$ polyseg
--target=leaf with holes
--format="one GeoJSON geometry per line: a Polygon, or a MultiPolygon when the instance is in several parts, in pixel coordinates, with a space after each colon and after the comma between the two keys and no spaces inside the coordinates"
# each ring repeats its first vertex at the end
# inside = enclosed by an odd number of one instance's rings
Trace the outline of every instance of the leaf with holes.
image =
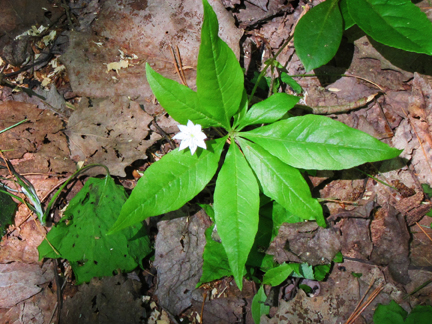
{"type": "Polygon", "coordinates": [[[65,258],[70,262],[75,275],[77,284],[90,281],[93,277],[112,276],[114,271],[118,269],[128,272],[140,265],[141,260],[151,251],[149,238],[143,224],[136,224],[120,232],[107,236],[108,229],[114,224],[127,197],[126,193],[123,187],[115,184],[110,175],[102,179],[90,178],[79,192],[70,202],[60,222],[48,233],[47,238],[52,245],[61,255],[56,254],[50,245],[44,239],[38,248],[40,259],[45,257],[54,258],[65,258]]]}

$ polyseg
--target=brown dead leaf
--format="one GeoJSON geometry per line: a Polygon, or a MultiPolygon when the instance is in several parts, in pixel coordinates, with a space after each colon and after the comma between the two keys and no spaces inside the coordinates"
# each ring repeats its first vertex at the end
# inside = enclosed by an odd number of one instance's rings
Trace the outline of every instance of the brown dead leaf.
{"type": "MultiPolygon", "coordinates": [[[[137,103],[129,100],[123,96],[106,99],[97,99],[90,102],[84,99],[80,105],[72,115],[69,120],[66,132],[69,138],[71,153],[72,158],[77,161],[84,161],[88,164],[93,163],[100,163],[106,165],[109,169],[112,175],[126,176],[124,169],[133,162],[140,159],[146,159],[146,150],[158,140],[162,137],[154,133],[147,138],[149,134],[149,130],[148,125],[152,122],[152,117],[142,110],[137,103]]],[[[95,169],[89,173],[95,174],[101,171],[95,169]]]]}
{"type": "MultiPolygon", "coordinates": [[[[201,0],[182,1],[172,0],[162,2],[154,0],[133,2],[127,1],[108,0],[103,2],[99,17],[92,27],[92,33],[86,33],[70,32],[70,45],[67,52],[61,58],[67,68],[73,91],[78,95],[95,98],[100,98],[112,96],[129,96],[144,105],[145,110],[151,114],[162,111],[160,107],[155,105],[152,93],[145,77],[145,63],[147,62],[158,72],[171,79],[178,80],[171,55],[170,46],[178,46],[181,56],[187,81],[189,85],[195,84],[196,72],[195,72],[200,41],[200,33],[203,15],[201,0]],[[128,68],[119,70],[119,74],[113,71],[106,73],[108,63],[120,61],[120,50],[132,58],[134,53],[138,58],[129,60],[128,68]]],[[[219,20],[221,36],[239,57],[239,42],[242,32],[235,27],[233,17],[228,13],[219,0],[211,0],[210,3],[215,10],[219,20]]]]}
{"type": "Polygon", "coordinates": [[[432,159],[432,88],[419,74],[415,73],[414,76],[412,92],[409,98],[408,106],[404,107],[406,113],[410,112],[401,123],[397,129],[395,135],[392,139],[394,147],[404,150],[400,156],[411,161],[411,165],[416,172],[418,178],[421,183],[426,183],[432,186],[432,167],[431,163],[432,159]]]}
{"type": "Polygon", "coordinates": [[[337,229],[329,228],[321,228],[315,223],[306,222],[308,223],[286,224],[280,226],[278,235],[271,243],[269,248],[266,253],[275,256],[275,261],[279,263],[291,261],[292,262],[306,262],[311,265],[328,264],[332,261],[336,253],[340,251],[341,247],[341,237],[337,229]]]}
{"type": "MultiPolygon", "coordinates": [[[[280,324],[303,323],[324,323],[329,324],[344,323],[352,313],[360,299],[366,291],[372,279],[375,279],[375,285],[384,280],[384,275],[381,271],[378,266],[368,264],[360,262],[346,260],[342,263],[335,265],[329,277],[326,281],[320,283],[320,295],[313,297],[309,297],[300,289],[295,298],[289,301],[280,300],[279,306],[276,312],[271,319],[264,315],[261,319],[261,324],[280,324]],[[352,272],[362,274],[361,278],[355,278],[352,274],[352,272]]],[[[401,298],[402,293],[398,288],[391,284],[387,284],[381,293],[362,314],[367,323],[372,322],[372,318],[376,305],[379,303],[387,304],[392,299],[396,300],[399,304],[403,302],[401,298]]],[[[403,306],[409,306],[406,302],[403,306]]]]}
{"type": "Polygon", "coordinates": [[[29,122],[20,125],[10,130],[0,134],[0,149],[4,150],[5,156],[10,159],[15,168],[18,173],[32,173],[36,172],[45,173],[53,173],[74,172],[76,169],[75,163],[69,158],[69,150],[67,140],[62,131],[63,127],[63,122],[49,111],[37,109],[34,105],[18,102],[9,101],[7,102],[0,102],[0,130],[8,127],[24,119],[29,119],[29,122]]]}
{"type": "Polygon", "coordinates": [[[154,264],[158,272],[158,285],[155,294],[158,296],[161,306],[174,315],[178,315],[185,309],[191,305],[192,299],[198,300],[202,300],[201,289],[194,289],[202,274],[202,255],[206,241],[204,233],[209,224],[208,217],[202,210],[190,218],[183,217],[174,219],[167,221],[160,221],[158,224],[158,233],[155,244],[155,259],[154,264]]]}
{"type": "Polygon", "coordinates": [[[64,301],[61,315],[62,323],[67,324],[74,324],[78,323],[89,324],[98,323],[103,324],[120,323],[129,324],[142,323],[141,318],[145,316],[145,312],[140,295],[140,291],[141,283],[130,279],[126,279],[121,273],[113,277],[105,277],[101,279],[93,278],[89,284],[83,284],[78,287],[78,291],[73,297],[68,298],[64,301]]]}
{"type": "Polygon", "coordinates": [[[54,5],[52,1],[46,0],[13,0],[15,1],[2,0],[0,8],[0,56],[14,65],[19,66],[25,61],[30,53],[31,49],[28,43],[29,39],[16,39],[14,38],[34,26],[38,27],[42,24],[46,26],[57,20],[62,13],[62,7],[54,5]],[[51,15],[51,22],[47,17],[46,13],[48,10],[51,15]]]}
{"type": "Polygon", "coordinates": [[[400,283],[405,284],[409,282],[408,269],[410,263],[409,256],[409,244],[410,236],[403,215],[399,214],[395,208],[388,204],[383,206],[375,213],[375,217],[371,224],[371,234],[373,245],[373,250],[370,257],[371,261],[378,265],[384,266],[388,265],[389,271],[393,279],[400,283]]]}
{"type": "Polygon", "coordinates": [[[17,304],[22,301],[27,299],[36,294],[43,289],[38,286],[53,279],[53,273],[49,266],[42,268],[37,264],[29,264],[17,262],[6,264],[0,264],[0,308],[9,308],[17,304]]]}

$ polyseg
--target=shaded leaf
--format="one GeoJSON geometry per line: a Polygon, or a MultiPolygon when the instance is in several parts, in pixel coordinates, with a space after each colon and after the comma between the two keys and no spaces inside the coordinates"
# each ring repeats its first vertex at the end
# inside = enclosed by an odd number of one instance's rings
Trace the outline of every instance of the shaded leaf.
{"type": "Polygon", "coordinates": [[[430,36],[432,33],[432,24],[423,12],[409,0],[349,0],[347,3],[349,14],[358,26],[367,34],[377,41],[383,44],[408,51],[432,55],[432,39],[430,36]]]}
{"type": "Polygon", "coordinates": [[[90,281],[92,277],[112,276],[114,271],[118,269],[130,271],[137,267],[141,261],[151,250],[149,246],[149,239],[142,224],[137,224],[113,235],[107,236],[108,229],[113,225],[127,197],[123,187],[115,184],[110,175],[102,179],[90,178],[85,185],[70,202],[60,222],[48,233],[47,238],[60,254],[58,256],[44,239],[38,248],[40,259],[45,257],[56,258],[64,258],[69,260],[76,277],[77,284],[90,281]]]}
{"type": "Polygon", "coordinates": [[[298,273],[300,272],[300,265],[296,263],[284,263],[266,272],[263,279],[263,284],[268,284],[272,286],[277,286],[279,285],[289,277],[294,271],[298,273]]]}
{"type": "Polygon", "coordinates": [[[285,72],[282,72],[280,77],[282,82],[283,82],[289,85],[295,92],[300,94],[303,90],[301,86],[291,77],[285,72]]]}
{"type": "Polygon", "coordinates": [[[10,196],[0,191],[0,232],[2,236],[6,234],[6,229],[9,225],[13,224],[14,218],[15,213],[17,209],[17,205],[10,196]]]}
{"type": "Polygon", "coordinates": [[[214,196],[214,204],[215,216],[218,232],[228,257],[230,267],[239,288],[242,289],[242,280],[244,272],[244,268],[258,229],[259,211],[259,189],[257,181],[253,173],[236,144],[232,141],[224,163],[217,178],[214,196]]]}
{"type": "Polygon", "coordinates": [[[294,43],[296,51],[306,70],[309,71],[319,67],[329,62],[335,55],[339,47],[342,38],[343,28],[343,20],[338,5],[338,0],[327,0],[312,8],[298,23],[294,35],[294,43]]]}
{"type": "Polygon", "coordinates": [[[342,123],[323,116],[311,115],[290,118],[247,132],[242,132],[240,136],[250,139],[261,146],[284,162],[296,168],[323,170],[336,170],[347,169],[368,162],[373,162],[393,158],[399,155],[401,151],[391,147],[386,144],[363,132],[349,127],[342,123]]]}
{"type": "Polygon", "coordinates": [[[265,305],[264,302],[266,301],[267,297],[264,290],[264,286],[262,284],[258,291],[254,297],[252,301],[251,310],[253,319],[255,323],[256,324],[260,324],[260,320],[262,315],[266,315],[269,314],[270,308],[270,307],[265,305]]]}
{"type": "Polygon", "coordinates": [[[374,313],[373,318],[374,323],[381,324],[403,324],[404,320],[407,315],[407,312],[393,300],[387,305],[379,304],[378,305],[374,313]]]}
{"type": "Polygon", "coordinates": [[[205,233],[206,241],[206,245],[204,249],[203,258],[202,274],[199,282],[197,285],[197,287],[204,283],[219,279],[225,276],[231,276],[232,274],[229,264],[227,255],[222,244],[212,239],[212,233],[215,226],[214,224],[208,228],[205,233]]]}
{"type": "Polygon", "coordinates": [[[343,18],[344,26],[345,31],[355,25],[355,23],[350,14],[349,15],[347,0],[342,0],[339,2],[340,10],[343,18]]]}

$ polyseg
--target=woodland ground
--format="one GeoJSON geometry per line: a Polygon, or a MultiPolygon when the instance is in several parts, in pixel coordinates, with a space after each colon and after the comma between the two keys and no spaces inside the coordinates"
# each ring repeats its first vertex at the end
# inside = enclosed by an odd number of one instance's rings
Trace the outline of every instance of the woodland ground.
{"type": "MultiPolygon", "coordinates": [[[[179,50],[188,85],[194,89],[202,10],[201,0],[177,1],[80,0],[74,1],[26,0],[3,1],[0,7],[1,72],[7,75],[32,62],[36,52],[42,62],[18,74],[0,79],[0,130],[26,118],[30,121],[0,135],[0,148],[18,171],[33,183],[40,197],[49,197],[54,189],[75,171],[79,162],[105,164],[123,186],[132,190],[137,180],[133,177],[174,147],[170,139],[178,130],[177,125],[156,102],[145,79],[145,61],[166,77],[178,80],[170,48],[179,50]],[[45,24],[53,22],[58,38],[46,46],[42,41],[44,35],[11,40],[35,24],[45,24]],[[34,94],[14,91],[14,84],[28,87],[34,94]]],[[[382,285],[383,289],[355,323],[371,323],[375,306],[393,299],[408,311],[417,304],[431,305],[432,284],[412,293],[432,276],[431,218],[425,215],[429,210],[432,181],[432,57],[394,50],[376,43],[354,28],[346,32],[339,52],[329,64],[311,72],[316,76],[295,78],[304,90],[304,101],[316,113],[321,113],[367,133],[393,146],[404,150],[399,158],[344,171],[322,171],[309,178],[314,197],[328,199],[323,204],[329,227],[322,230],[312,223],[284,225],[266,253],[274,255],[277,262],[287,261],[316,263],[340,249],[345,262],[334,264],[326,281],[309,283],[316,290],[312,296],[298,288],[299,280],[291,279],[275,293],[275,305],[265,323],[345,323],[372,282],[372,290],[382,285]]],[[[150,226],[155,248],[154,259],[147,262],[144,270],[94,280],[76,287],[68,261],[38,260],[37,247],[50,227],[42,228],[23,204],[19,206],[14,226],[9,227],[0,244],[0,323],[57,323],[61,313],[61,323],[157,323],[200,323],[253,323],[249,307],[257,286],[247,279],[240,293],[231,277],[194,289],[201,273],[205,229],[211,224],[207,215],[190,204],[180,210],[151,220],[150,226]]],[[[236,53],[247,74],[247,86],[266,60],[280,48],[302,11],[303,2],[276,0],[222,0],[223,4],[210,0],[218,15],[222,37],[236,53]]],[[[293,45],[288,45],[277,58],[291,76],[306,73],[295,53],[293,45]]],[[[81,177],[62,198],[54,216],[56,222],[61,216],[61,209],[82,187],[87,177],[81,177]]],[[[427,0],[417,4],[432,18],[432,12],[427,0]]],[[[292,93],[290,88],[282,84],[279,90],[292,93]]],[[[94,169],[86,175],[96,176],[101,171],[94,169]]],[[[258,94],[263,99],[268,94],[262,89],[258,94]]],[[[281,70],[276,71],[268,77],[277,78],[281,70]]],[[[199,199],[209,200],[204,192],[199,199]]]]}

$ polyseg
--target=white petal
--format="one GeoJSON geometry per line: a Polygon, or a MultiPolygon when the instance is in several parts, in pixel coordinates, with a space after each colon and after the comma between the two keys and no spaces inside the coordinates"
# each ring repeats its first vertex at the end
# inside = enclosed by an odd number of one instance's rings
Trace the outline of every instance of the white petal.
{"type": "Polygon", "coordinates": [[[189,145],[190,151],[191,151],[191,155],[193,155],[195,152],[197,148],[197,146],[195,142],[191,142],[189,145]]]}
{"type": "Polygon", "coordinates": [[[189,131],[189,130],[188,126],[184,125],[177,125],[180,131],[180,132],[184,133],[188,133],[189,131]]]}
{"type": "Polygon", "coordinates": [[[173,138],[173,139],[184,140],[184,139],[189,137],[190,136],[186,136],[185,133],[179,132],[181,133],[176,134],[173,138]]]}
{"type": "Polygon", "coordinates": [[[198,140],[200,141],[195,141],[195,144],[199,147],[204,148],[202,149],[206,149],[206,143],[202,140],[198,140]]]}
{"type": "Polygon", "coordinates": [[[188,147],[189,147],[189,140],[185,140],[187,139],[183,140],[182,140],[180,144],[179,149],[180,151],[188,147]]]}

